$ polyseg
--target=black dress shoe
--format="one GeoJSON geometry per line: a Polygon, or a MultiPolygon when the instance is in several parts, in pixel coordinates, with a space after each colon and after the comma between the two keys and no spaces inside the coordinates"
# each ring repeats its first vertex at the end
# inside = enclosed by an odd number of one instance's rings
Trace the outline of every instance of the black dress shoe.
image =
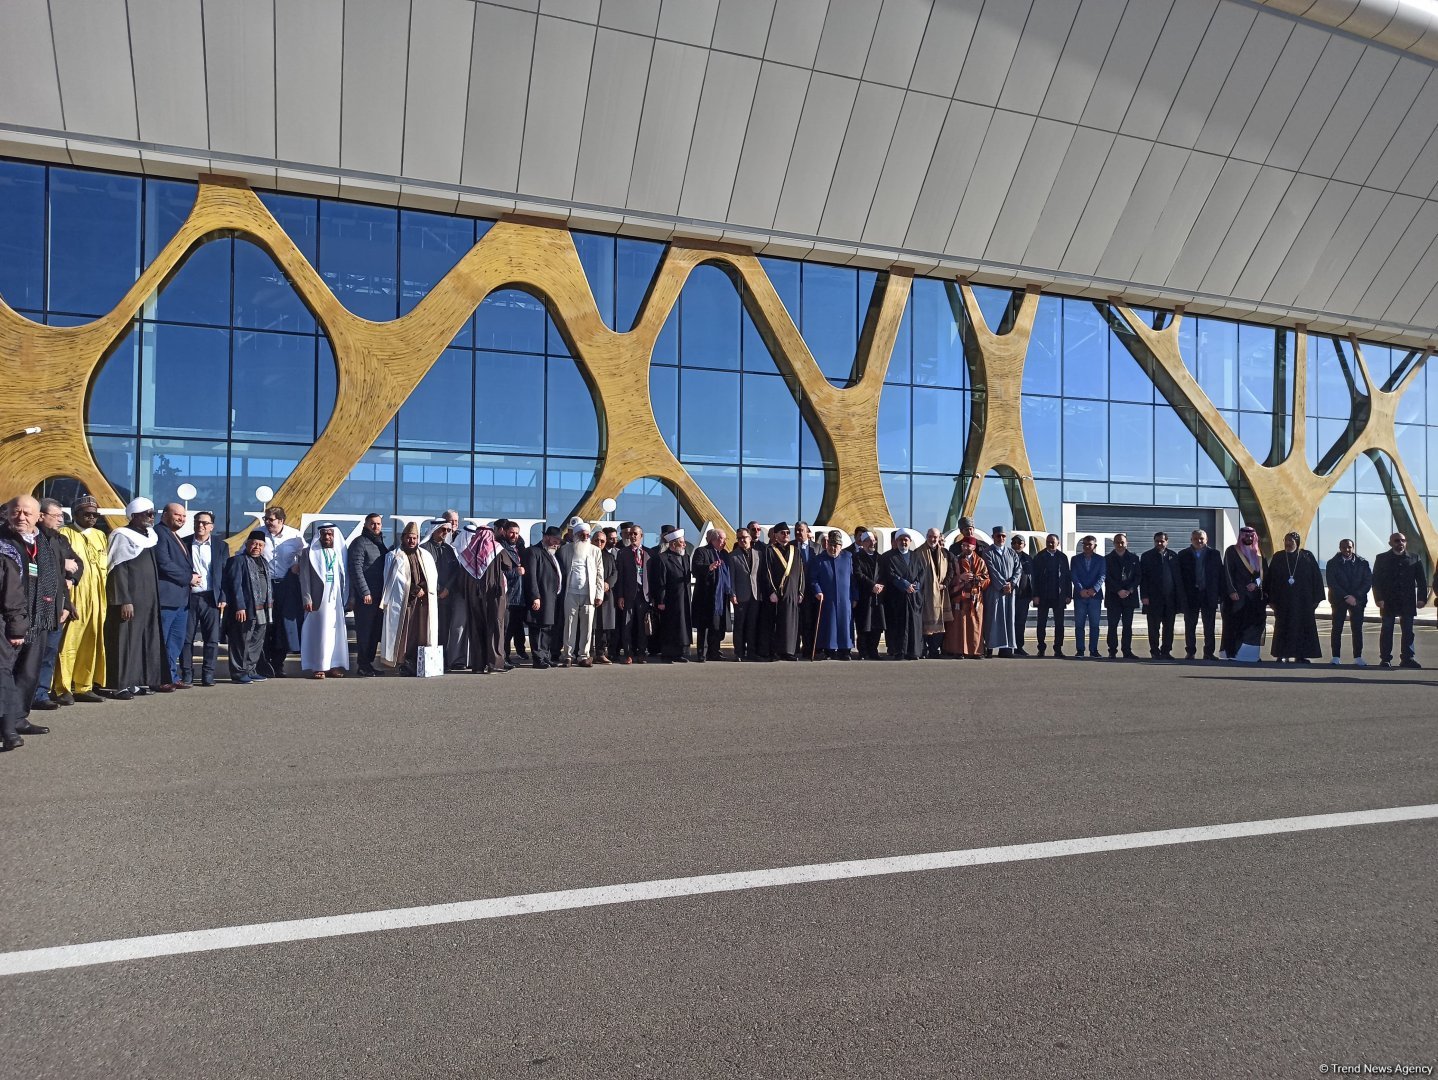
{"type": "Polygon", "coordinates": [[[378,676],[378,672],[371,666],[365,665],[359,667],[356,672],[357,677],[364,678],[373,678],[378,676]]]}
{"type": "Polygon", "coordinates": [[[56,699],[59,705],[64,706],[70,706],[75,704],[76,698],[72,693],[67,692],[56,699]]]}
{"type": "Polygon", "coordinates": [[[35,725],[30,722],[16,728],[17,734],[24,735],[43,735],[49,733],[50,729],[44,726],[35,725]]]}
{"type": "Polygon", "coordinates": [[[74,696],[75,702],[86,703],[101,703],[106,699],[93,691],[87,692],[83,692],[74,696]]]}
{"type": "Polygon", "coordinates": [[[5,738],[0,744],[0,752],[7,752],[18,748],[24,745],[24,740],[17,735],[11,738],[5,738]]]}
{"type": "Polygon", "coordinates": [[[60,708],[60,704],[50,698],[33,701],[31,707],[32,710],[49,711],[55,711],[60,708]]]}
{"type": "Polygon", "coordinates": [[[1400,668],[1409,669],[1421,669],[1421,663],[1411,658],[1401,660],[1400,664],[1400,668]]]}

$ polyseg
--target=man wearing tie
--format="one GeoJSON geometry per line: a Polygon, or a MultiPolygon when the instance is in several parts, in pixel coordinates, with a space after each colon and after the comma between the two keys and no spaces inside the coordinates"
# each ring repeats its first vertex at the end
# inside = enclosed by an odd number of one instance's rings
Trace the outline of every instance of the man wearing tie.
{"type": "Polygon", "coordinates": [[[227,544],[214,536],[214,518],[211,511],[197,511],[194,521],[194,533],[183,540],[196,580],[191,587],[187,635],[180,656],[180,681],[193,685],[192,670],[193,645],[197,632],[202,640],[202,661],[200,685],[207,688],[214,685],[215,665],[222,622],[227,603],[223,585],[224,569],[229,556],[227,544]]]}

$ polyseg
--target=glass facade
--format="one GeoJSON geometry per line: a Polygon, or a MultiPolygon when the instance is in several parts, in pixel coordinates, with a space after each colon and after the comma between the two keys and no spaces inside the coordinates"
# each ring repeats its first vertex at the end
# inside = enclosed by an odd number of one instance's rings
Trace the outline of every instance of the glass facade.
{"type": "MultiPolygon", "coordinates": [[[[93,381],[85,416],[94,455],[118,493],[167,500],[188,480],[231,531],[244,526],[256,485],[279,486],[325,427],[335,396],[335,365],[325,334],[268,254],[243,239],[219,236],[199,247],[143,309],[93,381]]],[[[602,449],[602,426],[582,371],[540,299],[511,287],[486,298],[325,508],[332,513],[432,513],[449,506],[471,515],[563,519],[590,490],[602,449]]],[[[830,466],[802,415],[796,387],[786,378],[745,310],[741,282],[716,264],[692,272],[654,350],[649,387],[659,431],[689,473],[730,522],[817,516],[830,466]]],[[[1044,517],[1056,528],[1063,502],[1235,506],[1235,493],[1091,301],[1048,294],[1041,298],[1024,372],[1022,410],[1025,438],[1044,517]]],[[[196,196],[192,183],[0,160],[0,296],[29,318],[70,326],[110,310],[182,223],[196,196]]],[[[975,406],[956,287],[952,281],[917,278],[882,388],[876,451],[886,496],[895,520],[919,526],[951,523],[975,406]]],[[[346,307],[371,320],[390,320],[410,310],[488,230],[490,223],[461,217],[297,195],[262,193],[262,200],[346,307]]],[[[1182,353],[1198,382],[1259,461],[1280,461],[1292,444],[1293,332],[1197,316],[1182,323],[1182,353]]],[[[827,379],[847,384],[880,276],[873,271],[764,257],[761,262],[827,379]]],[[[662,243],[575,232],[575,242],[603,320],[617,331],[631,330],[663,255],[662,243]]],[[[1326,553],[1348,534],[1367,552],[1381,549],[1393,524],[1390,464],[1359,457],[1321,507],[1308,545],[1326,553]]],[[[1312,335],[1306,401],[1309,461],[1320,467],[1354,411],[1356,363],[1347,342],[1312,335]]],[[[1421,371],[1401,402],[1398,439],[1403,460],[1431,509],[1438,504],[1438,381],[1421,371]]],[[[671,493],[646,479],[620,494],[618,514],[644,523],[689,522],[671,493]]],[[[1002,484],[984,483],[978,515],[981,524],[1013,520],[1002,484]]],[[[1380,384],[1405,362],[1407,351],[1369,343],[1363,355],[1380,384]]],[[[975,289],[989,325],[1001,328],[1013,294],[1001,289],[975,289]]]]}

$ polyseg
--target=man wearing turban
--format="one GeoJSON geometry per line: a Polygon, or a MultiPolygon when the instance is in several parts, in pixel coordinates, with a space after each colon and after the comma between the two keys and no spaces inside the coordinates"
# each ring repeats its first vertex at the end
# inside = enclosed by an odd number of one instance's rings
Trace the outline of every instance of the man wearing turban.
{"type": "Polygon", "coordinates": [[[107,609],[104,623],[107,684],[124,701],[146,688],[162,692],[173,690],[162,634],[155,549],[159,539],[154,526],[154,503],[140,496],[126,505],[127,523],[110,534],[108,554],[107,609]]]}

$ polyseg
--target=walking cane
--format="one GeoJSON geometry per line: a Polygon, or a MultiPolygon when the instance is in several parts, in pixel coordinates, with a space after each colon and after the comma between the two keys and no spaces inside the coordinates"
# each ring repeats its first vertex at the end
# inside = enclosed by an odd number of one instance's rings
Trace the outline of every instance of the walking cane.
{"type": "Polygon", "coordinates": [[[820,593],[818,599],[818,606],[816,614],[816,622],[811,644],[811,663],[815,658],[817,647],[817,638],[822,618],[823,594],[820,593]]]}

